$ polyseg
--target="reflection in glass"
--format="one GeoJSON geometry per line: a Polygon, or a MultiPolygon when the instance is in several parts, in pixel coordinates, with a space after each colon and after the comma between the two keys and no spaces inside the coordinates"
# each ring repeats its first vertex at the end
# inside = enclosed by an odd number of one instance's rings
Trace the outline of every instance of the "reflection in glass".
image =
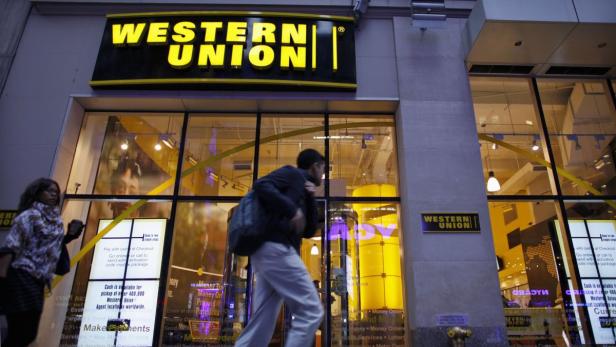
{"type": "MultiPolygon", "coordinates": [[[[330,196],[360,196],[353,192],[359,187],[373,184],[375,189],[369,191],[370,195],[361,195],[367,197],[386,197],[397,196],[398,180],[397,157],[395,135],[395,129],[392,116],[374,117],[355,117],[331,115],[330,120],[330,170],[330,196]],[[358,127],[358,124],[366,122],[374,123],[373,125],[358,127]],[[376,189],[378,185],[385,189],[376,189]]],[[[369,193],[365,189],[362,193],[369,193]]]]}
{"type": "Polygon", "coordinates": [[[182,121],[182,114],[154,113],[86,113],[81,131],[67,188],[68,193],[93,194],[133,195],[146,194],[156,188],[156,194],[171,194],[178,160],[178,144],[181,137],[182,121]]]}
{"type": "Polygon", "coordinates": [[[389,346],[405,346],[404,333],[404,314],[401,271],[400,234],[397,204],[373,203],[355,203],[351,204],[335,203],[329,207],[329,225],[328,238],[331,244],[331,327],[331,337],[332,345],[350,346],[362,346],[378,343],[389,346]],[[388,332],[384,337],[383,328],[388,332]]]}
{"type": "Polygon", "coordinates": [[[236,203],[196,202],[178,203],[176,214],[172,252],[163,325],[163,344],[168,345],[182,345],[186,343],[232,345],[241,330],[245,314],[245,297],[247,273],[247,257],[239,257],[227,252],[227,220],[229,212],[236,203]]]}
{"type": "Polygon", "coordinates": [[[571,282],[567,281],[563,266],[562,250],[552,246],[556,244],[555,237],[561,238],[554,202],[489,202],[490,217],[496,256],[499,263],[499,280],[507,327],[509,343],[513,345],[524,344],[548,344],[560,346],[583,343],[581,329],[584,312],[575,299],[568,295],[563,296],[563,292],[570,293],[574,290],[571,282]]]}
{"type": "Polygon", "coordinates": [[[509,195],[552,195],[546,167],[532,158],[544,159],[540,138],[540,125],[535,110],[528,80],[522,79],[471,77],[470,79],[476,123],[480,139],[480,148],[485,180],[498,180],[501,189],[489,192],[496,194],[509,195]],[[508,146],[501,146],[498,141],[504,142],[508,146]]]}
{"type": "Polygon", "coordinates": [[[540,94],[556,164],[564,170],[559,176],[561,186],[563,194],[572,195],[591,194],[595,195],[614,194],[616,190],[614,155],[616,148],[616,114],[607,87],[603,81],[575,80],[551,80],[545,79],[538,82],[540,94]]]}
{"type": "Polygon", "coordinates": [[[254,145],[249,144],[255,140],[256,126],[256,115],[210,114],[191,114],[189,121],[184,152],[183,171],[194,170],[191,174],[184,176],[181,182],[181,194],[188,195],[219,196],[240,196],[246,194],[252,185],[254,150],[254,145]],[[241,145],[248,145],[245,149],[237,151],[241,145]],[[220,157],[230,151],[233,153],[220,157]]]}

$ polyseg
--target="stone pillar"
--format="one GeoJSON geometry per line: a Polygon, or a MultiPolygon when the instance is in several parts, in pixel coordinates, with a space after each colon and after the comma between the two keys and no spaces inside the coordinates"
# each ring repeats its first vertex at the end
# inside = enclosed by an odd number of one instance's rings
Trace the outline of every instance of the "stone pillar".
{"type": "Polygon", "coordinates": [[[506,346],[507,342],[486,194],[471,95],[461,47],[461,36],[464,20],[448,19],[445,27],[422,31],[411,26],[410,19],[395,17],[394,30],[400,104],[397,114],[398,149],[401,193],[406,302],[412,345],[417,346],[449,346],[446,327],[438,327],[437,315],[454,314],[466,317],[474,335],[466,341],[468,346],[506,346]],[[480,215],[481,232],[469,234],[427,234],[422,232],[420,217],[421,212],[476,212],[480,215]]]}
{"type": "Polygon", "coordinates": [[[2,94],[7,77],[21,37],[23,31],[27,20],[31,5],[30,0],[4,0],[0,2],[0,95],[2,94]]]}

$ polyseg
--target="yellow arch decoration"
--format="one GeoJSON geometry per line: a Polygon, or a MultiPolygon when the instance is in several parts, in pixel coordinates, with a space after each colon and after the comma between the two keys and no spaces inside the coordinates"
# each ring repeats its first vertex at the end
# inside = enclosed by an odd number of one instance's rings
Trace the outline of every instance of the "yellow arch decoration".
{"type": "MultiPolygon", "coordinates": [[[[71,260],[70,267],[74,267],[95,245],[102,238],[118,224],[129,216],[135,211],[147,203],[149,199],[140,199],[130,206],[118,216],[114,218],[112,222],[104,228],[87,243],[71,260]]],[[[226,157],[255,146],[256,141],[251,141],[239,146],[238,146],[216,155],[210,157],[185,170],[181,173],[180,180],[200,169],[226,157]]],[[[263,138],[260,140],[260,144],[272,142],[280,139],[322,131],[324,131],[324,126],[307,128],[295,130],[263,138]]],[[[358,122],[354,123],[329,125],[329,130],[335,130],[365,127],[388,126],[394,127],[394,122],[358,122]]],[[[170,178],[159,185],[145,195],[156,196],[170,187],[174,185],[174,178],[170,178]]],[[[56,276],[52,282],[52,288],[55,288],[63,278],[63,276],[56,276]]]]}

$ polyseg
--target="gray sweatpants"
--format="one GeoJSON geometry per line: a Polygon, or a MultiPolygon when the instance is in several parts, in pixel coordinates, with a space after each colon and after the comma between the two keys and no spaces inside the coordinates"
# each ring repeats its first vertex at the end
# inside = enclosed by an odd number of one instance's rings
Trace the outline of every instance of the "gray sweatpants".
{"type": "Polygon", "coordinates": [[[314,335],[320,324],[323,316],[323,308],[314,285],[301,259],[294,249],[290,246],[272,242],[265,242],[251,257],[251,263],[256,274],[256,287],[254,292],[253,313],[247,325],[236,342],[235,347],[266,347],[269,343],[275,329],[275,325],[283,300],[290,310],[293,317],[291,327],[287,334],[285,347],[307,347],[312,345],[314,335]]]}

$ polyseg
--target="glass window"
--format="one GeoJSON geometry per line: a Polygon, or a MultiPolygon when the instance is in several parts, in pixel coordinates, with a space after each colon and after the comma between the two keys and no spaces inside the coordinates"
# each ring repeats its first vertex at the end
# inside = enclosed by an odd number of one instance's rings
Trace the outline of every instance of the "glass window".
{"type": "Polygon", "coordinates": [[[231,209],[237,203],[203,202],[180,202],[177,207],[171,258],[162,333],[163,345],[183,346],[188,343],[233,345],[245,322],[246,307],[247,257],[239,257],[227,252],[227,220],[231,209]]]}
{"type": "MultiPolygon", "coordinates": [[[[575,301],[586,307],[585,313],[590,321],[595,344],[616,344],[616,331],[610,321],[616,320],[616,218],[615,214],[616,204],[612,201],[598,202],[567,202],[566,206],[573,250],[573,260],[577,265],[578,273],[581,279],[582,290],[573,293],[575,301]]],[[[567,271],[567,277],[571,276],[567,271]]]]}
{"type": "Polygon", "coordinates": [[[581,80],[558,80],[540,79],[538,83],[543,111],[545,115],[552,147],[556,162],[559,168],[559,180],[564,195],[583,195],[587,194],[598,195],[616,193],[616,185],[612,185],[616,174],[616,167],[614,161],[616,126],[616,113],[607,86],[604,81],[581,80]]]}
{"type": "MultiPolygon", "coordinates": [[[[324,120],[324,115],[298,114],[289,115],[279,114],[263,114],[261,120],[259,159],[259,177],[264,176],[277,169],[285,165],[289,165],[296,166],[297,155],[304,149],[311,148],[316,150],[323,154],[325,153],[324,120]]],[[[323,185],[317,189],[317,196],[323,196],[324,192],[323,185]]]]}
{"type": "Polygon", "coordinates": [[[510,345],[537,345],[541,344],[556,345],[581,344],[585,343],[582,328],[585,315],[579,302],[569,295],[577,290],[565,274],[562,250],[557,247],[559,238],[562,238],[554,202],[549,201],[517,202],[489,202],[489,208],[493,238],[497,260],[502,302],[504,308],[509,341],[510,345]]]}
{"type": "Polygon", "coordinates": [[[398,195],[398,169],[394,121],[392,116],[370,117],[339,115],[330,115],[330,196],[355,197],[390,197],[398,195]]]}
{"type": "Polygon", "coordinates": [[[481,149],[481,154],[487,191],[491,194],[514,195],[553,195],[549,182],[548,170],[541,146],[540,125],[534,106],[528,79],[471,77],[470,82],[475,113],[475,117],[481,149]]]}
{"type": "Polygon", "coordinates": [[[399,205],[394,203],[332,203],[329,208],[328,220],[329,226],[328,232],[331,254],[331,320],[331,336],[332,346],[363,346],[367,345],[406,346],[404,334],[404,320],[403,287],[401,271],[402,257],[400,250],[400,237],[402,233],[399,222],[399,205]]]}
{"type": "Polygon", "coordinates": [[[67,201],[65,211],[72,216],[84,215],[87,210],[86,227],[84,231],[82,249],[92,249],[80,261],[75,273],[72,292],[68,299],[68,307],[60,345],[113,345],[115,340],[118,345],[153,344],[160,283],[165,283],[161,276],[165,235],[170,212],[171,202],[161,202],[125,201],[129,205],[128,209],[142,205],[129,216],[115,217],[108,205],[114,201],[92,201],[88,204],[81,201],[67,201]],[[94,238],[99,235],[103,236],[93,248],[89,248],[94,238]],[[132,334],[120,334],[125,330],[129,330],[132,334]]]}
{"type": "Polygon", "coordinates": [[[256,115],[252,114],[241,115],[227,114],[191,114],[189,119],[184,154],[181,185],[181,194],[186,195],[217,196],[241,196],[247,193],[252,185],[254,161],[254,145],[256,130],[256,115]]]}
{"type": "Polygon", "coordinates": [[[86,113],[80,135],[67,188],[68,193],[117,195],[172,194],[177,169],[179,142],[181,135],[183,115],[166,113],[86,113]]]}

